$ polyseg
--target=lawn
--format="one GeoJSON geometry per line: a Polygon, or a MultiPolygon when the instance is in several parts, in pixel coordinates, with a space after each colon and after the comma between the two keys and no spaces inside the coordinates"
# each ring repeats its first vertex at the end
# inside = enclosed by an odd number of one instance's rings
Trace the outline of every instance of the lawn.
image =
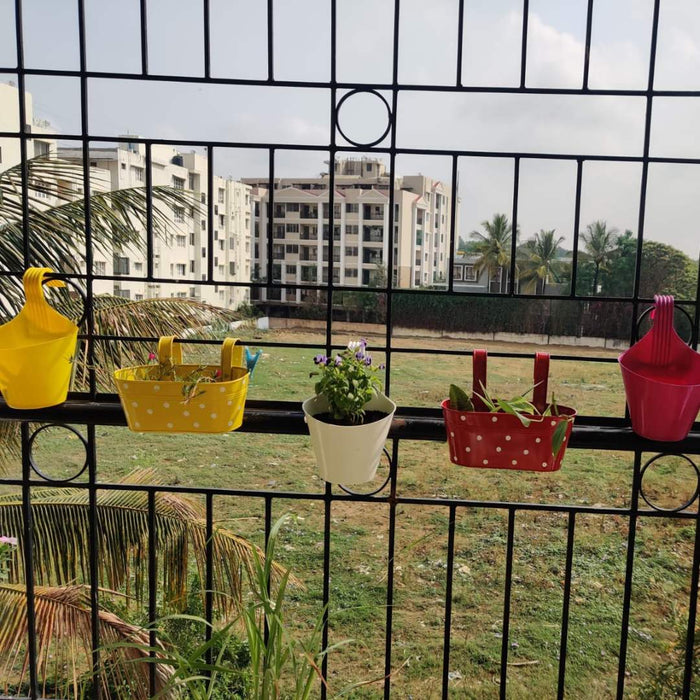
{"type": "MultiPolygon", "coordinates": [[[[322,493],[325,484],[317,477],[307,436],[232,433],[224,436],[132,434],[125,428],[97,427],[98,479],[109,483],[137,468],[155,468],[165,484],[322,493]]],[[[334,692],[351,683],[383,677],[390,508],[387,503],[333,503],[331,514],[330,642],[351,638],[353,643],[333,653],[329,660],[329,685],[334,692]]],[[[396,513],[392,647],[392,698],[440,698],[449,510],[443,505],[398,505],[396,513]]],[[[396,492],[402,496],[496,500],[623,507],[629,506],[634,458],[630,453],[569,450],[561,472],[541,474],[464,469],[450,464],[445,443],[401,441],[396,492]]],[[[503,509],[459,508],[456,517],[450,678],[451,698],[492,698],[497,696],[500,663],[507,513],[503,509]]],[[[556,691],[567,530],[566,514],[519,512],[515,519],[508,692],[509,698],[553,697],[556,691]]],[[[615,697],[628,531],[626,518],[593,514],[576,518],[566,690],[569,697],[615,697]]],[[[668,658],[686,619],[695,529],[692,521],[642,517],[637,526],[626,688],[629,697],[638,697],[668,658]]],[[[273,500],[273,516],[292,513],[278,547],[279,560],[306,584],[291,594],[293,624],[303,631],[322,607],[324,502],[277,498],[273,500]]],[[[576,407],[584,415],[622,416],[624,397],[617,363],[553,361],[549,386],[560,403],[576,407]]],[[[398,353],[391,358],[391,394],[398,404],[438,407],[452,381],[467,387],[472,371],[467,357],[398,353]]],[[[311,394],[314,349],[265,347],[248,398],[300,400],[311,394]]],[[[216,496],[214,500],[215,523],[263,544],[263,499],[216,496]]],[[[648,488],[667,506],[691,496],[696,484],[681,461],[667,458],[655,472],[648,488]]],[[[55,433],[37,441],[37,460],[55,475],[67,475],[83,456],[76,437],[55,433]]],[[[489,391],[502,395],[521,393],[532,384],[532,360],[492,358],[489,363],[489,391]]],[[[245,331],[251,342],[323,344],[319,333],[245,331]]],[[[470,348],[468,341],[396,339],[396,346],[451,349],[470,348]]],[[[353,690],[351,697],[382,697],[381,682],[353,690]]],[[[491,343],[488,350],[531,353],[535,347],[491,343]]],[[[576,353],[594,358],[615,358],[615,352],[577,349],[576,353]]],[[[552,353],[566,354],[569,348],[549,348],[552,353]]],[[[370,345],[381,345],[384,339],[369,337],[370,345]]]]}

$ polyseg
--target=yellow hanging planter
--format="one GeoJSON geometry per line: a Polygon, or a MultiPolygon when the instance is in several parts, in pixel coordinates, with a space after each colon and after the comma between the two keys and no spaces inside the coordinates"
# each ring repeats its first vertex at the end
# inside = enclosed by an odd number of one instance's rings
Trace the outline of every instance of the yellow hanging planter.
{"type": "Polygon", "coordinates": [[[203,433],[224,433],[237,429],[242,422],[250,376],[243,358],[243,349],[233,337],[225,339],[222,346],[220,367],[212,365],[182,364],[182,349],[173,336],[160,337],[158,348],[158,365],[144,365],[116,370],[114,377],[130,430],[137,432],[203,433]]]}
{"type": "MultiPolygon", "coordinates": [[[[42,286],[47,275],[54,271],[50,268],[28,268],[22,277],[27,302],[16,317],[0,327],[0,389],[8,406],[15,409],[34,409],[54,406],[65,401],[69,389],[77,340],[78,326],[51,307],[45,299],[42,286]]],[[[51,280],[46,283],[54,287],[62,287],[66,284],[59,280],[51,280]]]]}

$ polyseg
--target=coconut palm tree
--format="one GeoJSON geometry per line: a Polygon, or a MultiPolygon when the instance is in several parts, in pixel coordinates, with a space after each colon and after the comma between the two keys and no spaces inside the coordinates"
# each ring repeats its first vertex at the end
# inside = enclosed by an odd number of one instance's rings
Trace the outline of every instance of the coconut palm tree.
{"type": "Polygon", "coordinates": [[[481,223],[484,233],[475,230],[470,233],[470,237],[475,241],[474,247],[475,253],[479,256],[475,263],[476,270],[480,275],[483,270],[487,271],[489,282],[495,274],[499,273],[499,292],[504,292],[507,284],[507,274],[503,276],[503,270],[509,271],[511,260],[512,236],[512,226],[505,214],[495,214],[491,221],[486,220],[481,223]]]}
{"type": "Polygon", "coordinates": [[[584,244],[584,250],[590,257],[593,262],[595,267],[592,290],[593,295],[598,294],[598,283],[600,271],[605,269],[608,262],[616,249],[617,235],[617,229],[608,229],[605,221],[598,220],[586,226],[586,231],[581,233],[580,237],[584,244]]]}
{"type": "MultiPolygon", "coordinates": [[[[45,683],[48,674],[79,668],[67,674],[75,685],[84,680],[78,677],[88,672],[91,646],[89,582],[90,502],[87,490],[71,488],[37,488],[32,491],[33,547],[37,644],[39,652],[38,671],[45,683]],[[48,657],[61,656],[49,666],[48,657]]],[[[101,590],[116,591],[142,602],[147,596],[149,523],[148,492],[143,490],[100,490],[95,509],[97,539],[94,544],[99,554],[97,575],[101,590]]],[[[201,581],[206,579],[207,526],[202,507],[196,502],[172,493],[158,492],[155,497],[154,528],[163,609],[177,612],[183,610],[188,599],[190,560],[194,560],[201,581]]],[[[24,578],[23,512],[21,495],[0,496],[0,532],[19,539],[10,561],[8,584],[0,584],[0,658],[14,668],[19,654],[21,669],[26,668],[26,596],[24,578]]],[[[261,549],[224,528],[214,529],[211,541],[214,610],[226,620],[243,610],[242,575],[254,576],[255,563],[265,556],[261,549]]],[[[108,648],[99,682],[105,685],[119,678],[138,689],[143,687],[145,694],[134,697],[148,697],[145,664],[133,664],[138,645],[148,644],[148,633],[105,610],[99,610],[100,646],[108,648]],[[131,645],[133,655],[122,656],[131,645]],[[124,650],[115,642],[126,642],[124,650]]],[[[161,484],[155,470],[138,470],[120,481],[127,487],[161,484]]],[[[275,580],[286,577],[296,584],[300,583],[275,562],[268,563],[275,580]]]]}
{"type": "Polygon", "coordinates": [[[545,295],[547,282],[551,276],[558,281],[563,265],[558,259],[560,251],[559,247],[564,240],[563,235],[555,239],[555,230],[541,230],[528,240],[520,251],[520,280],[529,283],[534,283],[536,293],[537,287],[541,282],[541,294],[545,295]]]}

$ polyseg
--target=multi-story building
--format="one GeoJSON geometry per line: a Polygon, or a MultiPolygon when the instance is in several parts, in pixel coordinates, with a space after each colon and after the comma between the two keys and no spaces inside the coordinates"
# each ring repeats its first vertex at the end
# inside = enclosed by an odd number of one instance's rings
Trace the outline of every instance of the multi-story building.
{"type": "MultiPolygon", "coordinates": [[[[96,261],[94,271],[96,275],[124,275],[125,279],[114,282],[113,294],[126,298],[134,299],[171,297],[191,298],[221,307],[236,308],[249,298],[248,287],[223,285],[199,284],[208,279],[208,258],[212,256],[213,282],[249,282],[251,271],[250,263],[252,207],[251,188],[239,182],[217,176],[213,177],[213,229],[211,241],[208,232],[208,204],[207,157],[195,152],[182,153],[170,146],[155,144],[152,148],[152,187],[165,186],[189,192],[191,205],[159,207],[160,215],[169,219],[165,235],[153,236],[153,277],[173,279],[176,283],[139,280],[148,274],[146,248],[115,250],[112,265],[96,261]]],[[[145,186],[147,164],[144,145],[130,140],[128,136],[115,147],[89,149],[90,167],[107,172],[111,190],[145,186]]],[[[60,148],[58,154],[64,160],[82,160],[82,150],[60,148]]]]}
{"type": "MultiPolygon", "coordinates": [[[[329,173],[322,173],[318,178],[278,178],[274,183],[272,234],[272,282],[298,285],[327,283],[329,272],[329,255],[333,255],[333,279],[337,284],[351,286],[381,286],[386,284],[386,267],[390,237],[385,234],[389,228],[389,209],[391,178],[382,162],[374,158],[340,159],[335,162],[332,254],[330,243],[329,202],[329,173]]],[[[441,182],[423,175],[395,177],[393,254],[394,266],[394,286],[409,288],[444,283],[448,272],[450,231],[450,189],[441,182]]],[[[254,279],[266,280],[268,255],[269,195],[269,180],[264,178],[243,178],[244,182],[252,187],[255,200],[253,270],[254,279]]],[[[297,302],[306,299],[302,289],[273,290],[261,290],[261,298],[297,302]]]]}

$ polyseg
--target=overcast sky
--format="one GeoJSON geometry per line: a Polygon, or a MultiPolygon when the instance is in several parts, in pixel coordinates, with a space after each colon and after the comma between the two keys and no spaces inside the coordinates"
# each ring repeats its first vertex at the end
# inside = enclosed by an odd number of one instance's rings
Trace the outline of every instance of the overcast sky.
{"type": "MultiPolygon", "coordinates": [[[[641,155],[643,146],[645,99],[638,97],[499,95],[409,91],[400,94],[397,118],[397,146],[406,147],[583,154],[641,155]]],[[[329,145],[329,90],[321,89],[268,88],[90,80],[90,132],[110,137],[129,132],[152,137],[329,145]]],[[[595,0],[589,87],[645,89],[647,83],[652,12],[652,0],[595,0]]],[[[581,87],[587,0],[530,0],[527,86],[581,87]]],[[[466,0],[463,61],[464,84],[514,86],[520,81],[521,0],[466,0]]],[[[401,0],[399,82],[449,84],[455,81],[458,0],[401,0]]],[[[394,0],[338,0],[338,80],[390,83],[394,0]]],[[[323,81],[330,79],[329,0],[275,0],[275,77],[323,81]]],[[[700,166],[651,164],[645,237],[674,244],[696,259],[700,248],[700,166]]],[[[211,0],[212,73],[221,77],[266,78],[266,3],[261,0],[211,0]]],[[[523,238],[542,228],[555,228],[572,245],[576,167],[572,161],[522,160],[518,219],[523,238]]],[[[203,69],[202,6],[197,0],[149,0],[149,68],[156,73],[202,75],[203,69]]],[[[700,2],[696,0],[662,0],[655,88],[700,90],[700,2]]],[[[87,0],[88,68],[95,70],[130,72],[140,71],[139,0],[87,0]]],[[[36,68],[78,68],[77,14],[75,0],[24,0],[26,66],[36,68]]],[[[584,167],[581,226],[601,218],[620,230],[637,230],[641,165],[588,162],[584,167]]],[[[496,212],[512,213],[513,160],[469,157],[459,160],[462,236],[496,212]]],[[[654,99],[651,156],[700,157],[700,97],[654,99]]],[[[50,120],[61,133],[80,132],[79,85],[78,79],[29,77],[26,84],[34,97],[36,115],[50,120]]],[[[385,108],[369,97],[350,99],[340,114],[343,127],[360,141],[380,135],[386,122],[385,108]]],[[[240,151],[216,151],[215,172],[235,177],[258,176],[267,173],[267,152],[248,149],[240,151]]],[[[314,176],[326,168],[327,153],[279,152],[276,175],[314,176]]],[[[449,181],[449,158],[397,156],[397,174],[423,173],[449,181]]],[[[12,0],[0,0],[0,66],[16,65],[12,0]]]]}

